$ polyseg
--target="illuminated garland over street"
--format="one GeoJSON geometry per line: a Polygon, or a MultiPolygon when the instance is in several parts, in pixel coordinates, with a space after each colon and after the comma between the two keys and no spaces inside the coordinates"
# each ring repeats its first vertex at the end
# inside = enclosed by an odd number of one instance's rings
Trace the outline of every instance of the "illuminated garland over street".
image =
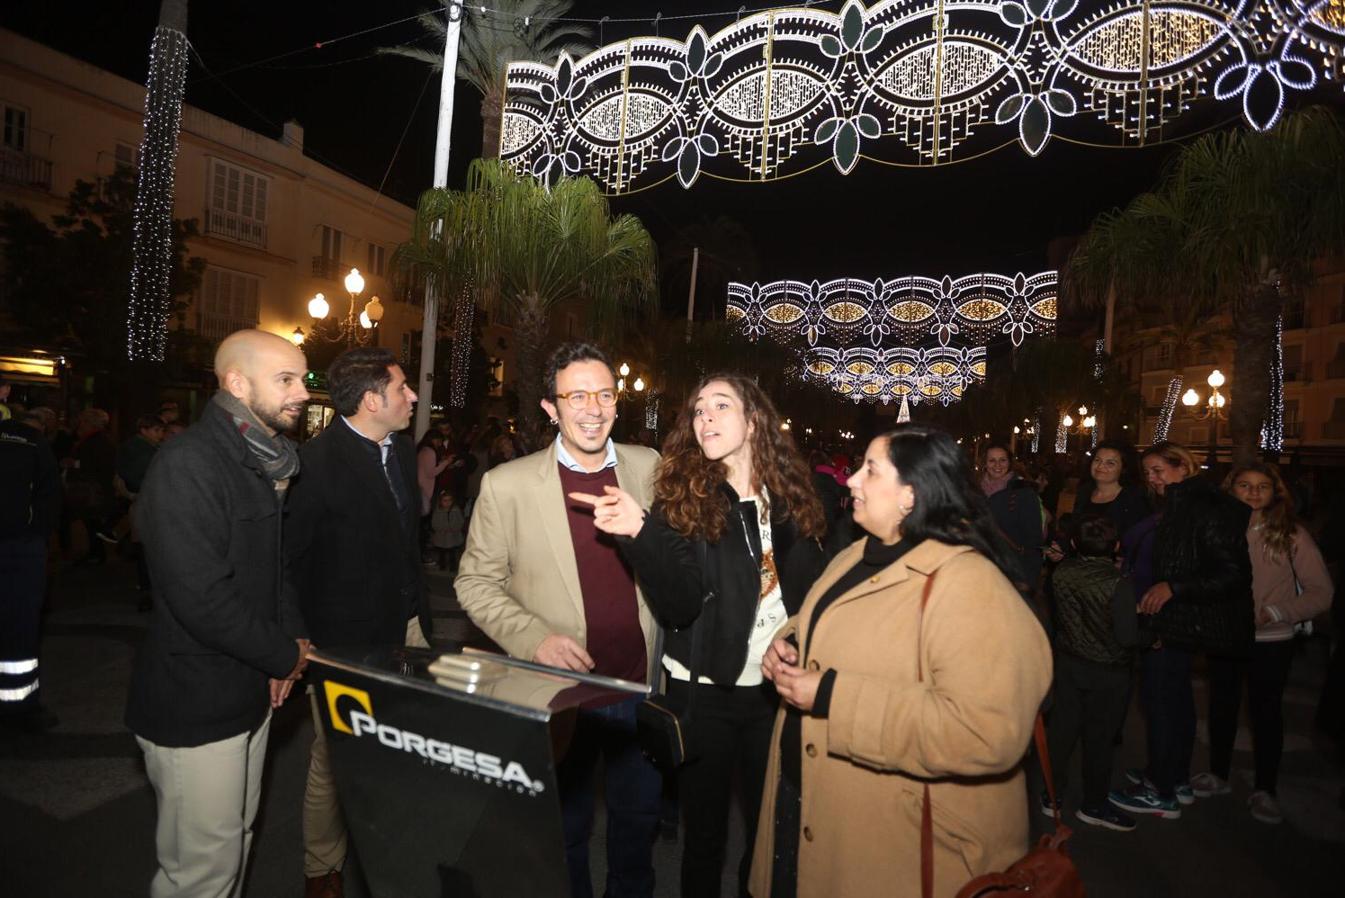
{"type": "Polygon", "coordinates": [[[753,14],[711,35],[698,25],[683,41],[648,36],[603,46],[576,61],[564,54],[555,66],[526,62],[509,66],[500,157],[542,179],[584,173],[615,195],[645,188],[675,177],[687,188],[702,174],[729,180],[769,181],[831,162],[844,175],[863,157],[895,165],[926,166],[960,161],[1014,142],[1035,157],[1058,132],[1076,142],[1139,147],[1182,135],[1172,125],[1196,101],[1221,102],[1259,131],[1277,122],[1288,94],[1314,88],[1320,75],[1345,81],[1345,15],[1340,0],[886,0],[869,7],[851,0],[837,13],[800,7],[753,14]]]}
{"type": "Polygon", "coordinates": [[[1017,347],[1027,334],[1049,335],[1053,332],[1057,314],[1057,271],[1046,271],[1031,276],[984,274],[939,279],[917,276],[871,281],[846,278],[824,282],[778,281],[765,284],[729,283],[727,318],[741,321],[748,336],[803,336],[811,346],[825,338],[828,343],[845,346],[863,342],[875,347],[894,341],[903,345],[920,345],[933,336],[940,346],[949,346],[955,335],[962,344],[983,344],[1006,334],[1017,347]]]}
{"type": "Polygon", "coordinates": [[[171,306],[169,281],[173,258],[173,215],[175,170],[187,65],[186,10],[183,2],[180,21],[162,21],[152,41],[145,102],[144,135],[140,150],[139,179],[133,214],[133,241],[127,341],[128,358],[132,360],[164,361],[167,323],[171,306]]]}
{"type": "Polygon", "coordinates": [[[896,399],[916,405],[925,400],[937,401],[946,406],[962,398],[967,387],[986,380],[986,348],[979,346],[964,349],[937,346],[926,349],[899,347],[885,349],[813,347],[804,352],[803,365],[806,376],[828,383],[837,392],[855,401],[866,399],[887,403],[896,399]]]}

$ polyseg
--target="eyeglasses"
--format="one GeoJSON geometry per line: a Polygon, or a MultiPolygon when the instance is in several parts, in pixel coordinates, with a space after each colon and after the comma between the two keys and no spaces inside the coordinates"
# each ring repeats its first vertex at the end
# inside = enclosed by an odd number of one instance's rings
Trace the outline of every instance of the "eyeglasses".
{"type": "Polygon", "coordinates": [[[617,402],[617,392],[613,389],[606,389],[595,392],[576,390],[565,393],[556,394],[556,400],[566,399],[572,409],[581,410],[587,407],[591,398],[595,399],[600,407],[612,407],[617,402]]]}

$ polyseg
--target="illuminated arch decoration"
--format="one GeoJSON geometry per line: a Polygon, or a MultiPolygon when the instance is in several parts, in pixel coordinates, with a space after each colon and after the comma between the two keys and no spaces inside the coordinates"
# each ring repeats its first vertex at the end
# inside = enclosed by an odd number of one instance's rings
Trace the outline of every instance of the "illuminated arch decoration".
{"type": "Polygon", "coordinates": [[[966,389],[984,381],[987,373],[985,346],[962,348],[939,346],[922,349],[903,347],[876,349],[868,347],[835,348],[818,346],[807,349],[802,358],[804,376],[829,384],[837,392],[855,401],[868,400],[916,405],[924,401],[938,402],[945,406],[961,399],[966,389]]]}
{"type": "Polygon", "coordinates": [[[940,279],[916,276],[870,281],[847,278],[811,283],[789,280],[761,284],[729,283],[727,317],[740,321],[749,337],[770,336],[780,339],[802,336],[810,347],[823,343],[844,346],[866,343],[874,348],[885,344],[921,345],[932,340],[945,347],[955,341],[965,345],[981,345],[1006,335],[1017,347],[1027,334],[1052,335],[1057,317],[1058,273],[1053,270],[1030,275],[977,274],[954,279],[947,276],[940,279]]]}
{"type": "Polygon", "coordinates": [[[851,0],[837,13],[800,7],[757,13],[711,35],[698,25],[684,41],[647,36],[609,44],[575,61],[565,54],[554,66],[517,62],[508,69],[500,157],[546,181],[560,174],[593,176],[612,195],[643,189],[673,178],[688,188],[702,175],[731,180],[774,180],[831,162],[844,175],[863,157],[897,165],[944,165],[1014,143],[1036,156],[1057,133],[1084,144],[1143,145],[1178,136],[1170,125],[1202,96],[1227,104],[1256,129],[1270,129],[1279,118],[1287,93],[1312,89],[1320,75],[1345,81],[1345,6],[1338,0],[886,0],[867,6],[851,0]]]}

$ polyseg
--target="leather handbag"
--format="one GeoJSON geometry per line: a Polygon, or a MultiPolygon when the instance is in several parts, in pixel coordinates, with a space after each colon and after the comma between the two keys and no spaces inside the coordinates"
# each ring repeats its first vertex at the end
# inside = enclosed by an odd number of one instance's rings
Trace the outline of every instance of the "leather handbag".
{"type": "MultiPolygon", "coordinates": [[[[1066,852],[1065,844],[1072,834],[1071,829],[1063,824],[1055,795],[1052,772],[1042,716],[1038,711],[1034,727],[1034,737],[1048,792],[1054,810],[1055,832],[1042,837],[1038,844],[1002,873],[985,874],[974,878],[959,889],[955,898],[976,898],[1001,892],[1019,891],[1050,898],[1084,898],[1086,893],[1077,869],[1066,852]]],[[[933,828],[929,786],[925,784],[923,792],[921,831],[921,898],[933,898],[934,888],[933,828]]],[[[922,632],[924,611],[928,602],[934,579],[932,574],[924,584],[917,627],[918,640],[917,649],[918,679],[923,682],[922,632]]]]}

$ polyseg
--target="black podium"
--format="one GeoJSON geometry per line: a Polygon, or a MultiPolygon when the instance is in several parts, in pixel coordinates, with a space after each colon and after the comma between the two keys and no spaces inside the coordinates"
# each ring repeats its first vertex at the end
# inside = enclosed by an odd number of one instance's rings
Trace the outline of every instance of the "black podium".
{"type": "Polygon", "coordinates": [[[578,674],[490,654],[452,652],[440,662],[441,651],[404,648],[345,650],[337,648],[314,653],[309,668],[329,744],[333,773],[352,842],[373,895],[383,898],[565,898],[569,891],[555,770],[579,706],[647,693],[644,684],[578,674]]]}

